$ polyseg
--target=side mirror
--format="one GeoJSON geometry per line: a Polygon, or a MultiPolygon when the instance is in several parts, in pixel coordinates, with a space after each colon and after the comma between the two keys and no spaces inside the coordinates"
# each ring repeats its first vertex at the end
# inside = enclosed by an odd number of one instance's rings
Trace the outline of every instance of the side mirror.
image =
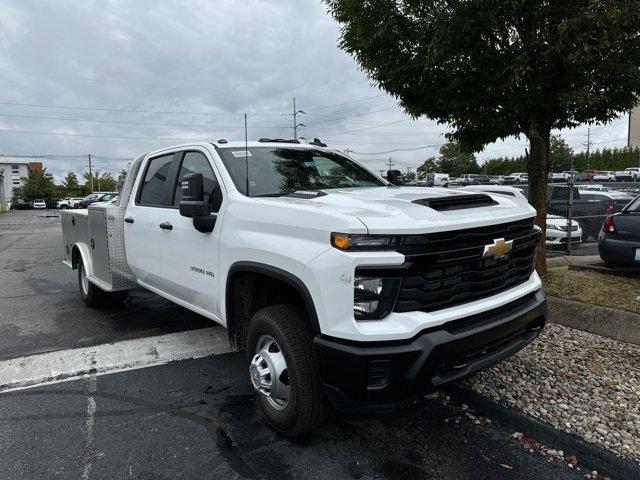
{"type": "Polygon", "coordinates": [[[396,186],[402,185],[402,173],[398,170],[388,170],[387,173],[387,181],[396,186]]]}
{"type": "Polygon", "coordinates": [[[179,210],[181,215],[190,218],[208,215],[211,213],[210,205],[207,199],[204,198],[203,174],[199,173],[192,173],[183,176],[181,184],[182,197],[179,203],[179,210]]]}
{"type": "Polygon", "coordinates": [[[211,205],[208,199],[204,199],[204,186],[203,175],[199,173],[186,174],[182,179],[182,197],[179,203],[179,210],[181,215],[186,217],[193,218],[193,225],[196,230],[202,233],[208,233],[212,232],[216,221],[216,216],[211,214],[211,205]]]}

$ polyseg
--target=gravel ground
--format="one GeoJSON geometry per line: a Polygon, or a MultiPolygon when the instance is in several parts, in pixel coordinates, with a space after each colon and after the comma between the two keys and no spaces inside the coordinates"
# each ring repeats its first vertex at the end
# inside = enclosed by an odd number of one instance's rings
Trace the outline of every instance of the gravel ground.
{"type": "Polygon", "coordinates": [[[538,340],[510,359],[480,373],[468,381],[469,386],[476,391],[504,404],[518,408],[527,414],[566,431],[580,436],[590,443],[597,443],[619,455],[640,462],[640,346],[616,341],[549,322],[538,340]]]}

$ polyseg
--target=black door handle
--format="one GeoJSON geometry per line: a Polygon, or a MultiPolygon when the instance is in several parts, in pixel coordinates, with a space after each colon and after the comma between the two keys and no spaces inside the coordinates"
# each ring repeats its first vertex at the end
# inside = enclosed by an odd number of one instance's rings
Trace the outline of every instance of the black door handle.
{"type": "Polygon", "coordinates": [[[123,220],[127,223],[133,224],[134,223],[134,219],[131,217],[127,217],[123,220]]]}
{"type": "Polygon", "coordinates": [[[171,223],[167,222],[164,222],[159,225],[159,227],[162,229],[168,230],[172,230],[173,227],[171,223]]]}

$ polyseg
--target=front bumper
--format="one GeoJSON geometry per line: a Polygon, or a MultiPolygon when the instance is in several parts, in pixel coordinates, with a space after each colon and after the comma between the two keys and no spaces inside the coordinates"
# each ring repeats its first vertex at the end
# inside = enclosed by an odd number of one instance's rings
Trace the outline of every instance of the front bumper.
{"type": "Polygon", "coordinates": [[[344,411],[354,411],[388,409],[402,401],[418,395],[434,391],[449,383],[457,381],[512,355],[524,347],[538,336],[546,321],[547,315],[546,302],[543,291],[539,291],[490,311],[453,321],[438,327],[428,329],[407,340],[383,342],[362,342],[346,341],[320,335],[314,339],[314,349],[327,394],[337,408],[344,411]]]}
{"type": "MultiPolygon", "coordinates": [[[[567,232],[562,230],[551,229],[547,229],[546,234],[546,246],[558,246],[567,244],[567,232]]],[[[571,231],[571,242],[574,246],[582,242],[582,232],[579,228],[578,230],[571,231]]]]}

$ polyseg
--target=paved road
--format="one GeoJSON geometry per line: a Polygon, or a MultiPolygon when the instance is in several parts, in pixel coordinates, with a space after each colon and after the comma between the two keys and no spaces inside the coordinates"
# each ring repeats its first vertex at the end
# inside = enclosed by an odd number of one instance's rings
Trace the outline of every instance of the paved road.
{"type": "MultiPolygon", "coordinates": [[[[386,416],[368,417],[334,416],[310,437],[289,441],[271,431],[256,411],[241,354],[229,353],[203,358],[65,382],[0,394],[0,478],[14,480],[46,478],[68,479],[188,479],[241,478],[293,479],[303,478],[402,479],[408,478],[443,479],[581,479],[581,474],[556,461],[524,451],[510,435],[514,432],[495,421],[484,429],[463,417],[460,402],[425,401],[386,416]]],[[[0,216],[0,356],[5,359],[34,354],[210,326],[209,322],[146,292],[135,292],[123,308],[96,312],[83,306],[76,292],[75,275],[60,264],[59,219],[42,217],[40,212],[14,212],[0,216]]]]}
{"type": "Polygon", "coordinates": [[[134,291],[124,305],[102,310],[87,309],[80,299],[77,284],[77,273],[62,264],[62,239],[60,221],[57,211],[26,210],[0,214],[0,333],[0,359],[10,358],[48,351],[87,346],[189,329],[211,326],[211,322],[202,317],[146,291],[134,291]]]}
{"type": "Polygon", "coordinates": [[[395,414],[370,418],[334,418],[308,438],[293,441],[284,439],[269,429],[256,411],[240,353],[219,356],[47,386],[25,391],[0,395],[0,438],[1,478],[22,479],[54,478],[137,479],[177,479],[259,478],[274,479],[326,478],[339,479],[410,479],[576,479],[582,477],[560,462],[549,462],[538,454],[525,453],[510,437],[511,431],[494,424],[484,430],[465,419],[456,425],[454,418],[461,414],[458,406],[442,405],[438,400],[417,405],[395,414]]]}

